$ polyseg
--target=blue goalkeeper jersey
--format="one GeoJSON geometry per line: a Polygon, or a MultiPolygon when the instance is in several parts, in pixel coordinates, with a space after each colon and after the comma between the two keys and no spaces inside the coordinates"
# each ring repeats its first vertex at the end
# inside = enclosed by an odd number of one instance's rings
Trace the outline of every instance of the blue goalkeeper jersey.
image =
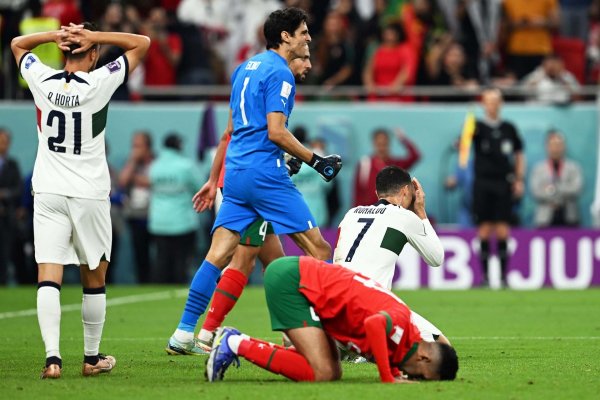
{"type": "Polygon", "coordinates": [[[269,140],[267,128],[267,113],[282,112],[288,119],[294,106],[295,86],[295,80],[286,60],[274,51],[266,51],[251,58],[237,67],[232,76],[232,88],[230,102],[230,107],[232,111],[233,132],[226,156],[226,170],[233,169],[258,169],[283,165],[283,152],[276,144],[269,140]]]}

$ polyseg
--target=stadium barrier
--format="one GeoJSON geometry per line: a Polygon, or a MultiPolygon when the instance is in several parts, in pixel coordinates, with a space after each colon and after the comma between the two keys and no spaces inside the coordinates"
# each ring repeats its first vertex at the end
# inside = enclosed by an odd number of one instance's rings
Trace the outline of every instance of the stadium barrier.
{"type": "MultiPolygon", "coordinates": [[[[515,229],[509,242],[509,250],[511,257],[507,275],[508,286],[513,289],[531,290],[549,287],[560,289],[582,289],[600,285],[600,231],[581,229],[551,229],[537,230],[515,229]]],[[[461,230],[442,228],[437,230],[445,251],[445,261],[441,267],[435,268],[427,266],[416,251],[409,245],[405,246],[397,264],[393,284],[395,289],[417,289],[421,288],[442,289],[467,289],[478,286],[482,278],[477,254],[478,242],[475,230],[461,230]]],[[[492,257],[490,264],[490,287],[499,288],[499,265],[496,257],[492,257]]],[[[285,253],[289,255],[302,255],[301,251],[287,236],[283,241],[285,253]]],[[[334,249],[338,230],[326,229],[321,232],[334,249]]]]}

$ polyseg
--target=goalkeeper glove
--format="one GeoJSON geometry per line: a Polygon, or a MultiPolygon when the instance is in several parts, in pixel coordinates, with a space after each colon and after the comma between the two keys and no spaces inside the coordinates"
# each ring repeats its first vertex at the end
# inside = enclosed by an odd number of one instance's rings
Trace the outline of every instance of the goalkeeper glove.
{"type": "Polygon", "coordinates": [[[342,161],[340,155],[330,155],[325,157],[321,157],[313,153],[312,159],[309,163],[310,166],[317,171],[326,182],[330,181],[338,174],[342,167],[342,161]]]}
{"type": "Polygon", "coordinates": [[[302,161],[301,160],[293,156],[286,160],[286,164],[285,164],[288,171],[289,176],[292,176],[296,174],[300,171],[302,165],[302,161]]]}

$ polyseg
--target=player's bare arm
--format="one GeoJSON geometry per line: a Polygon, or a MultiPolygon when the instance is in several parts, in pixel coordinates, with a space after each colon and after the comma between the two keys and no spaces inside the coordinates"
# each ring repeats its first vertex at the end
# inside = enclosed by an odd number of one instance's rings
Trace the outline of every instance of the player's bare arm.
{"type": "Polygon", "coordinates": [[[192,200],[194,209],[198,212],[202,212],[208,209],[212,209],[216,197],[218,180],[221,172],[229,138],[233,131],[232,112],[230,109],[228,124],[217,147],[215,156],[213,160],[208,180],[193,197],[192,200]]]}
{"type": "Polygon", "coordinates": [[[135,34],[116,32],[111,32],[91,31],[84,29],[82,25],[76,25],[72,24],[69,26],[63,26],[62,30],[69,33],[65,41],[79,45],[79,48],[73,51],[74,54],[84,52],[96,44],[107,44],[116,46],[122,48],[125,52],[129,66],[129,72],[134,71],[141,62],[146,54],[150,45],[150,40],[147,36],[135,34]]]}
{"type": "Polygon", "coordinates": [[[319,156],[301,144],[286,127],[285,124],[287,118],[283,113],[277,112],[272,112],[267,114],[268,134],[269,139],[286,152],[298,158],[310,166],[318,172],[325,181],[330,181],[338,174],[342,167],[342,161],[340,156],[336,155],[331,155],[324,157],[319,156]]]}
{"type": "Polygon", "coordinates": [[[19,63],[23,56],[23,55],[32,50],[39,45],[52,42],[55,42],[60,49],[65,51],[69,50],[67,41],[68,33],[62,30],[55,30],[57,31],[52,31],[29,34],[30,35],[19,36],[12,39],[11,44],[11,48],[17,64],[19,63]]]}

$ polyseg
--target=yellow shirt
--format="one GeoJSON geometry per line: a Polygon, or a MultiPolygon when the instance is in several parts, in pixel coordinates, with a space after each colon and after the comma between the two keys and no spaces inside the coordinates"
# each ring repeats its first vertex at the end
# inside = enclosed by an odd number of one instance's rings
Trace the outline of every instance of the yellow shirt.
{"type": "MultiPolygon", "coordinates": [[[[508,54],[515,55],[543,55],[550,54],[552,50],[551,32],[546,28],[514,28],[509,35],[507,49],[508,54]]],[[[546,19],[558,9],[557,0],[504,0],[504,11],[509,22],[516,23],[525,19],[530,20],[542,17],[546,19]]]]}
{"type": "MultiPolygon", "coordinates": [[[[52,31],[60,29],[60,22],[58,19],[51,17],[33,17],[22,20],[19,26],[20,34],[25,35],[33,33],[52,31]]],[[[31,51],[38,56],[40,60],[50,67],[56,69],[63,69],[63,57],[62,52],[55,43],[46,43],[36,47],[36,48],[31,51]]],[[[23,88],[27,88],[28,86],[24,79],[19,74],[19,83],[23,88]]]]}

